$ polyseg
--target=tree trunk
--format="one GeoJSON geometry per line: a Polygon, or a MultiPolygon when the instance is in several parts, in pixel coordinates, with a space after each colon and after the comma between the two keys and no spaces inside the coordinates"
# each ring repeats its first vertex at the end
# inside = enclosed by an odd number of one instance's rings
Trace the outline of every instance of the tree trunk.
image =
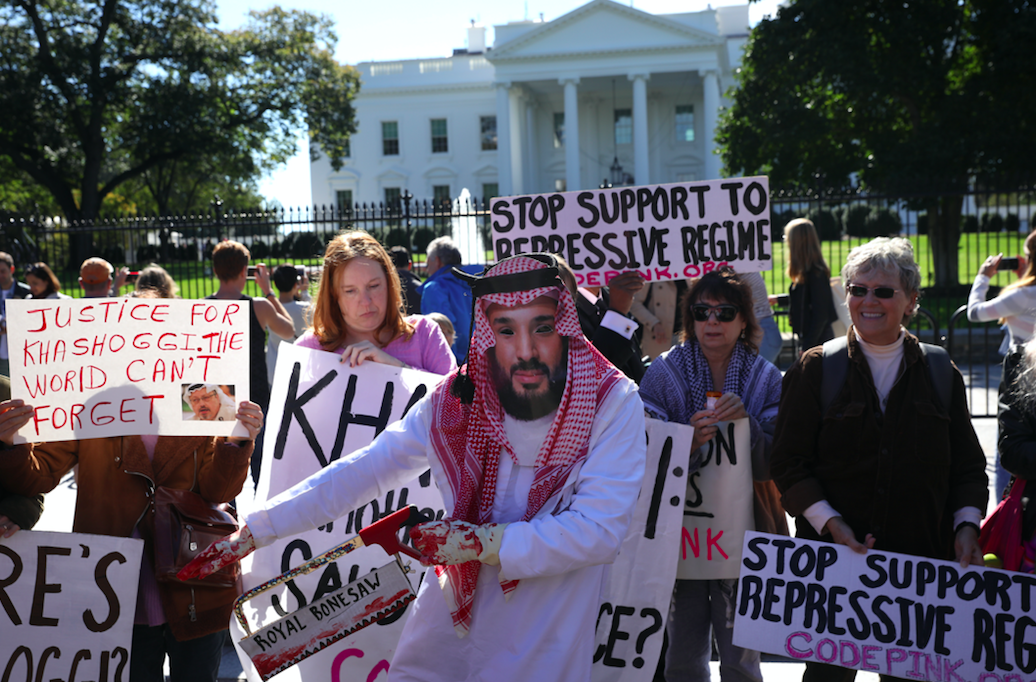
{"type": "Polygon", "coordinates": [[[928,205],[928,233],[932,254],[931,266],[934,273],[934,288],[938,290],[950,291],[959,287],[959,240],[961,232],[961,219],[963,195],[945,195],[931,199],[928,205]]]}

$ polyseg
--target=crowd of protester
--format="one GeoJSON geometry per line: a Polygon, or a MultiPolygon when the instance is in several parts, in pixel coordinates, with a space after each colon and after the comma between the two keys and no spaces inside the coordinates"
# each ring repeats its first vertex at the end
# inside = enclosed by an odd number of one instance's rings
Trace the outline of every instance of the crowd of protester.
{"type": "MultiPolygon", "coordinates": [[[[863,554],[872,548],[982,565],[977,532],[987,509],[986,461],[969,418],[962,375],[948,360],[943,364],[905,327],[918,308],[921,275],[909,240],[880,237],[851,250],[835,285],[812,222],[798,218],[785,227],[791,323],[801,353],[783,376],[774,364],[784,345],[762,276],[721,268],[689,282],[646,283],[636,272],[621,274],[604,287],[580,287],[562,258],[556,262],[585,340],[638,386],[646,416],[694,426],[690,474],[697,470],[718,423],[747,418],[751,434],[752,497],[757,531],[788,535],[790,514],[798,537],[837,543],[863,554]],[[847,305],[852,324],[844,338],[834,338],[834,291],[847,305]]],[[[13,298],[68,298],[51,268],[41,261],[23,266],[24,285],[12,256],[0,252],[0,457],[24,459],[19,487],[46,492],[77,466],[81,510],[117,505],[120,477],[101,468],[110,457],[137,458],[143,467],[176,456],[177,465],[163,467],[161,485],[198,488],[212,502],[230,502],[241,492],[249,470],[258,483],[263,431],[280,348],[286,343],[334,353],[350,366],[371,362],[447,375],[464,365],[473,339],[472,289],[454,270],[471,271],[448,236],[429,244],[424,282],[415,275],[410,253],[400,246],[387,250],[366,232],[346,232],[328,242],[319,278],[312,283],[306,266],[256,264],[254,279],[263,296],[245,295],[251,256],[246,245],[224,239],[211,250],[218,289],[206,298],[248,301],[250,314],[250,400],[236,404],[226,385],[193,383],[182,391],[188,419],[237,419],[247,427],[250,438],[144,436],[12,446],[12,436],[31,408],[11,399],[4,302],[13,298]]],[[[992,255],[982,266],[968,301],[971,321],[1001,320],[1007,330],[999,425],[1000,491],[1012,475],[1036,478],[1036,232],[1027,239],[1019,280],[990,301],[984,299],[1002,258],[992,255]]],[[[723,680],[761,681],[760,654],[733,644],[732,627],[738,580],[704,580],[678,575],[667,624],[668,652],[659,670],[669,682],[707,680],[715,645],[723,680]]],[[[131,679],[157,679],[167,655],[174,680],[215,680],[226,604],[211,605],[211,619],[185,624],[186,595],[155,579],[146,560],[141,568],[131,679]]],[[[16,494],[0,483],[0,539],[33,526],[43,507],[42,494],[16,494]]],[[[144,538],[152,531],[126,508],[109,515],[76,511],[75,531],[144,538]]],[[[78,279],[84,296],[117,296],[130,274],[97,257],[83,262],[78,279]]],[[[177,298],[177,284],[163,268],[152,264],[140,272],[126,296],[177,298]]],[[[855,671],[808,662],[807,681],[851,680],[855,671]]],[[[1036,562],[1033,546],[1027,570],[1036,562]]]]}

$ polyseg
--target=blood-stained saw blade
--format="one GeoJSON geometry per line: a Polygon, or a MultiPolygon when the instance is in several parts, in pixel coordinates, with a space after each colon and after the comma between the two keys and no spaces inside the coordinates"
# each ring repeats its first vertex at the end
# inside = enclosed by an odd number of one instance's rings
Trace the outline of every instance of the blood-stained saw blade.
{"type": "Polygon", "coordinates": [[[379,620],[403,607],[414,599],[415,595],[400,563],[392,561],[342,588],[260,629],[241,640],[239,644],[251,659],[257,671],[264,681],[320,651],[331,644],[379,620]]]}

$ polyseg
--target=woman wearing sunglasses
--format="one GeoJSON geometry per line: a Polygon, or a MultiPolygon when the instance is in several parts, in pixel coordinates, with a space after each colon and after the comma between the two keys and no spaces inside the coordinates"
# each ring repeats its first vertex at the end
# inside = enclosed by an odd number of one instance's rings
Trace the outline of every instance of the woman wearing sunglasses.
{"type": "MultiPolygon", "coordinates": [[[[753,312],[752,290],[729,268],[721,268],[702,277],[689,288],[682,301],[682,343],[659,356],[650,366],[641,383],[640,391],[648,416],[694,426],[693,451],[687,479],[701,466],[706,444],[716,436],[717,422],[748,418],[751,431],[751,457],[755,491],[745,490],[746,495],[754,493],[756,531],[787,534],[786,518],[773,483],[769,479],[769,461],[773,430],[781,389],[781,376],[776,367],[760,357],[752,339],[757,337],[758,325],[753,312]],[[709,392],[720,393],[713,408],[709,406],[709,392]]],[[[733,645],[733,617],[737,580],[695,580],[684,565],[679,566],[667,629],[670,644],[666,657],[666,680],[703,681],[710,679],[711,633],[714,629],[724,680],[761,681],[759,653],[733,645]]]]}
{"type": "Polygon", "coordinates": [[[832,324],[837,318],[832,296],[830,280],[830,269],[823,257],[818,236],[814,225],[809,219],[795,219],[788,223],[784,229],[787,258],[787,274],[792,283],[789,293],[789,317],[793,332],[797,335],[799,353],[834,338],[832,324]]]}
{"type": "MultiPolygon", "coordinates": [[[[847,368],[844,382],[826,406],[821,401],[824,369],[833,367],[833,352],[825,362],[823,348],[809,349],[785,376],[773,450],[772,471],[787,511],[796,517],[796,536],[845,545],[863,555],[869,548],[982,565],[977,528],[985,512],[988,494],[984,455],[971,424],[962,375],[953,367],[950,395],[938,395],[918,340],[903,327],[916,310],[921,278],[909,240],[880,238],[852,249],[842,272],[852,324],[847,333],[847,368]]],[[[808,662],[803,680],[849,682],[856,671],[808,662]]]]}

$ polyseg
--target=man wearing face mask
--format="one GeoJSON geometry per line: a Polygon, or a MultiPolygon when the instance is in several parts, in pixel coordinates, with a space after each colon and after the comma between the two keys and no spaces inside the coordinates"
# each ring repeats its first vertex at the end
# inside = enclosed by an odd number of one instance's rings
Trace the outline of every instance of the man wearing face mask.
{"type": "Polygon", "coordinates": [[[642,403],[633,384],[589,345],[581,332],[572,298],[559,278],[555,258],[544,253],[506,259],[470,283],[476,302],[469,365],[453,373],[401,420],[384,431],[370,446],[337,462],[270,501],[265,509],[251,513],[228,551],[207,550],[180,575],[205,574],[242,557],[254,549],[341,517],[355,506],[413,478],[429,466],[443,496],[448,518],[417,526],[410,534],[426,565],[434,565],[438,579],[424,580],[391,664],[392,680],[589,680],[598,607],[607,564],[613,561],[629,527],[644,471],[646,452],[642,403]]]}

